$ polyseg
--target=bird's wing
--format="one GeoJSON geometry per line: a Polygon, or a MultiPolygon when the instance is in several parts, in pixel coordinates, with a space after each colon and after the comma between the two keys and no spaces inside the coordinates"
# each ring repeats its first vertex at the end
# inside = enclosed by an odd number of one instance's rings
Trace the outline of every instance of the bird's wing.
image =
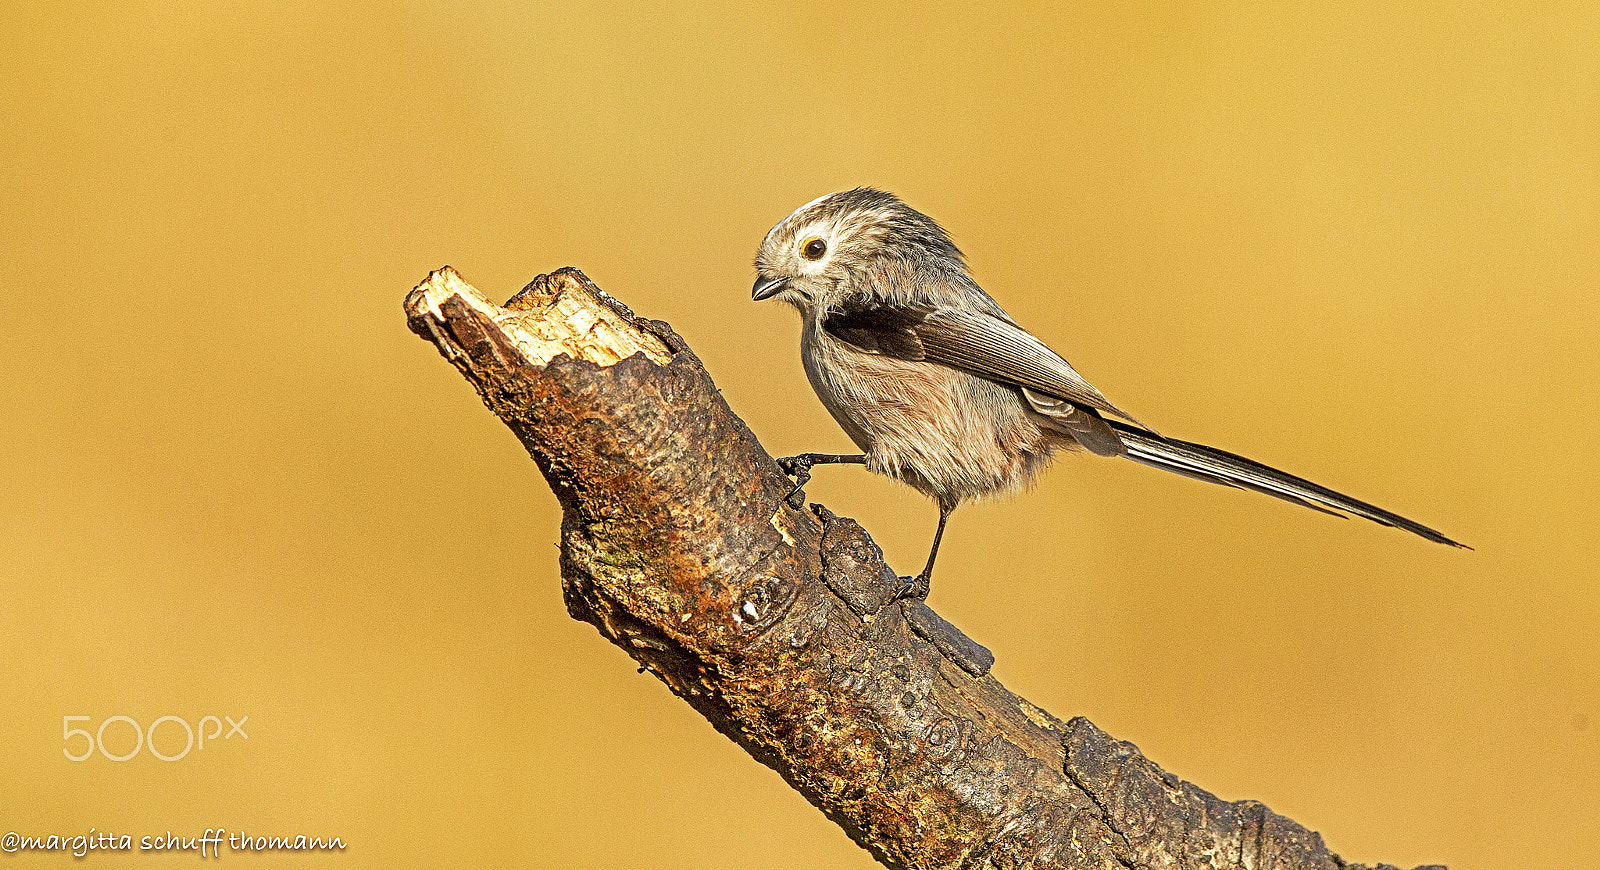
{"type": "Polygon", "coordinates": [[[928,360],[977,374],[995,381],[1032,390],[1076,405],[1092,408],[1138,424],[1136,420],[1113,405],[1064,360],[1041,341],[1007,319],[980,312],[968,312],[945,307],[888,304],[856,298],[832,309],[821,323],[827,333],[861,351],[909,360],[928,360]]]}
{"type": "Polygon", "coordinates": [[[942,364],[1018,389],[1026,402],[1052,425],[1098,455],[1123,455],[1127,451],[1117,434],[1101,416],[1102,411],[1143,426],[1113,405],[1062,358],[1036,338],[1003,316],[944,307],[895,304],[857,297],[831,309],[821,323],[825,332],[861,351],[901,359],[942,364]]]}

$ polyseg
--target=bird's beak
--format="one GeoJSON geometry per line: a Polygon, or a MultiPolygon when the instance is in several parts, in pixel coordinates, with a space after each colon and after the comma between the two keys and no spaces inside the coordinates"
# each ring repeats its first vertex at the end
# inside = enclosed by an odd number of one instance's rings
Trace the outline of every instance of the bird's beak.
{"type": "Polygon", "coordinates": [[[788,281],[788,277],[769,278],[758,274],[752,290],[752,297],[754,301],[762,301],[775,295],[782,290],[788,281]]]}

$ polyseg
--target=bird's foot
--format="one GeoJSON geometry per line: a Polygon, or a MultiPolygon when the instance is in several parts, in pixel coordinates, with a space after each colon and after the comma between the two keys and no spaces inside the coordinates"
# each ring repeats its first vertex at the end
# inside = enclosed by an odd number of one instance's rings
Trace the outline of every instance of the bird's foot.
{"type": "Polygon", "coordinates": [[[809,480],[812,467],[818,464],[866,464],[866,456],[861,454],[841,454],[805,453],[776,460],[785,474],[795,479],[795,484],[785,499],[792,508],[799,509],[803,506],[803,487],[809,480]]]}
{"type": "Polygon", "coordinates": [[[776,460],[779,466],[786,475],[794,479],[794,486],[785,497],[785,501],[794,509],[802,509],[804,502],[804,486],[810,480],[812,467],[816,464],[816,454],[801,454],[796,456],[784,457],[776,460]]]}
{"type": "Polygon", "coordinates": [[[891,601],[896,601],[908,599],[925,599],[931,588],[931,575],[924,573],[914,577],[906,576],[899,577],[901,586],[891,601]]]}

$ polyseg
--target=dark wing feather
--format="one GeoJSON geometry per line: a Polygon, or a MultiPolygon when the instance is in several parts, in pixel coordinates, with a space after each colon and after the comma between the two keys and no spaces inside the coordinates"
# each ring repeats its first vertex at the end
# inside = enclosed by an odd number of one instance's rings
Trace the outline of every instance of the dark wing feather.
{"type": "Polygon", "coordinates": [[[906,360],[920,361],[926,358],[917,330],[925,320],[929,309],[875,305],[855,301],[831,310],[823,321],[823,329],[832,336],[862,351],[906,360]]]}

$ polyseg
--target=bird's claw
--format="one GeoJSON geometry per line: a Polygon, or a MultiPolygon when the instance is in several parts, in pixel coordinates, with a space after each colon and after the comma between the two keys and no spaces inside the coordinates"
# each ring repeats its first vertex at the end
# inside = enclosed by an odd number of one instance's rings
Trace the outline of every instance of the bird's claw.
{"type": "Polygon", "coordinates": [[[794,486],[785,497],[785,501],[794,509],[801,509],[804,504],[804,487],[811,477],[811,469],[814,463],[809,456],[803,455],[784,457],[776,460],[781,470],[788,476],[794,478],[794,486]]]}
{"type": "Polygon", "coordinates": [[[891,601],[897,601],[909,599],[925,599],[931,588],[931,577],[925,573],[914,577],[908,576],[900,576],[901,587],[891,601]]]}

